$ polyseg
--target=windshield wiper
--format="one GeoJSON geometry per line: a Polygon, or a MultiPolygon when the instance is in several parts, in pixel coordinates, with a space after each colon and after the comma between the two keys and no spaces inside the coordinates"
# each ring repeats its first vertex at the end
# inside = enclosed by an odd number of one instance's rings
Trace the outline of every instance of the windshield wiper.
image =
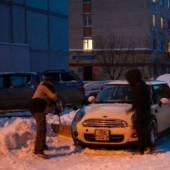
{"type": "Polygon", "coordinates": [[[105,100],[103,101],[97,101],[94,103],[126,103],[131,104],[132,102],[132,100],[105,100]]]}
{"type": "Polygon", "coordinates": [[[113,103],[115,101],[111,100],[105,100],[101,101],[97,101],[94,103],[113,103]]]}

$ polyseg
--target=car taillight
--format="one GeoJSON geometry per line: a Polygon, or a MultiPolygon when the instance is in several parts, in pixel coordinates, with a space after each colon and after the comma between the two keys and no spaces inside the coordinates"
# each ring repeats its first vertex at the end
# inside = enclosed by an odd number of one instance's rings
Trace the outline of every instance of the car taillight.
{"type": "Polygon", "coordinates": [[[83,93],[85,93],[84,87],[79,87],[79,90],[83,93]]]}

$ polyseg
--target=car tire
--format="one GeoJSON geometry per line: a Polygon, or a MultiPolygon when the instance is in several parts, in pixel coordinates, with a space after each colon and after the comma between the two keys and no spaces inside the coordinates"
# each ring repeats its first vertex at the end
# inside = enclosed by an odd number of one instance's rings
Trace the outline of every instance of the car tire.
{"type": "Polygon", "coordinates": [[[152,143],[155,144],[156,136],[156,125],[155,127],[156,123],[157,122],[153,121],[150,126],[149,131],[149,138],[152,143]]]}
{"type": "Polygon", "coordinates": [[[82,148],[82,146],[79,142],[78,144],[78,141],[73,138],[73,140],[75,147],[82,148]]]}

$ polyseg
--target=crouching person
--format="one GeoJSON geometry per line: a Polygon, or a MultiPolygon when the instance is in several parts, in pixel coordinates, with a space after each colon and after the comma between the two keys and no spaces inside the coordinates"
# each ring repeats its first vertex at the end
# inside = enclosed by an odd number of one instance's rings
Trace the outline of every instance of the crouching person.
{"type": "Polygon", "coordinates": [[[29,107],[29,109],[36,122],[37,127],[36,134],[34,149],[34,154],[35,154],[45,159],[48,159],[48,155],[46,155],[43,151],[48,149],[48,146],[46,144],[46,133],[47,129],[46,122],[46,114],[50,113],[49,112],[49,108],[50,102],[51,99],[57,102],[58,98],[53,87],[54,83],[54,81],[52,77],[48,77],[43,80],[45,81],[40,82],[31,100],[29,107]]]}

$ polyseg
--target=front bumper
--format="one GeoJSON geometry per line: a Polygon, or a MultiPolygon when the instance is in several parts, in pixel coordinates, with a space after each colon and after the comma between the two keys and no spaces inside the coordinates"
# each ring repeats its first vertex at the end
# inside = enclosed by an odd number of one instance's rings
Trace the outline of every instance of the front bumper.
{"type": "Polygon", "coordinates": [[[133,142],[135,145],[138,140],[136,130],[131,127],[119,128],[104,128],[105,130],[109,130],[110,132],[109,139],[108,141],[96,140],[95,139],[95,130],[98,129],[103,129],[103,128],[85,127],[84,127],[81,125],[77,125],[77,127],[73,125],[72,128],[72,134],[73,140],[79,143],[79,144],[88,145],[108,145],[106,146],[115,145],[127,145],[132,144],[133,146],[133,142]]]}

